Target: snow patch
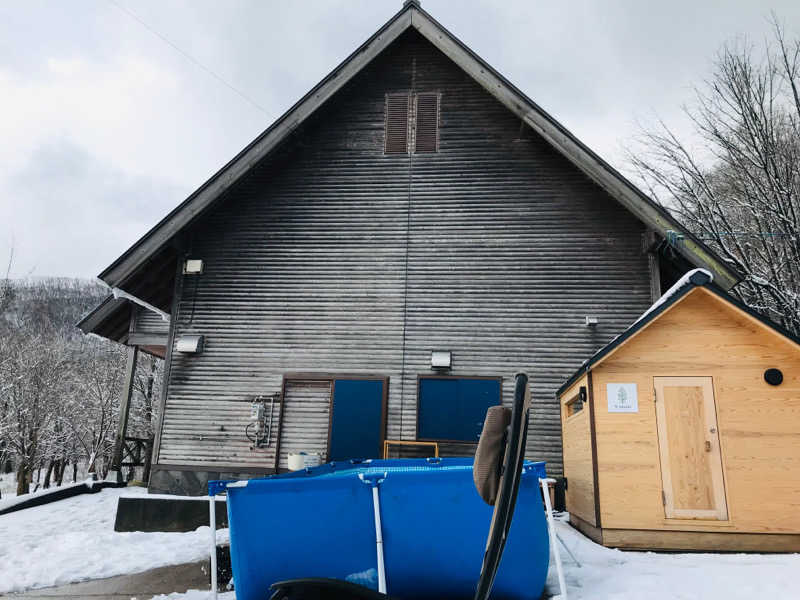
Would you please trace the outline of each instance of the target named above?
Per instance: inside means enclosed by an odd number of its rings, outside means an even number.
[[[3,498],[0,502],[0,510],[6,509],[34,498],[45,497],[55,492],[66,489],[71,488],[84,486],[87,482],[77,483],[44,489],[19,496],[12,495],[7,498],[5,493]]]
[[[569,600],[751,600],[755,598],[797,598],[797,584],[793,574],[800,570],[800,554],[682,554],[622,551],[603,547],[591,541],[567,523],[565,514],[562,521],[555,523],[557,533],[580,564],[579,567],[562,548],[562,556]],[[558,593],[558,582],[553,559],[546,588],[552,594]]]
[[[115,532],[113,528],[118,498],[122,495],[146,494],[145,488],[113,488],[7,514],[0,517],[0,594],[34,588],[46,587],[143,571],[158,567],[199,561],[209,557],[209,526],[201,527],[192,532],[178,533]],[[228,541],[228,529],[218,531],[218,544]]]
[[[697,268],[687,272],[638,318],[631,326],[631,327],[646,317],[666,302],[675,295],[687,285],[694,274],[705,274],[709,279],[709,281],[713,281],[713,274],[707,270],[701,268]]]

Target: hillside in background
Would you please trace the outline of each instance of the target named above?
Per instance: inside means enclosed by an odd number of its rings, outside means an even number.
[[[91,280],[60,278],[38,278],[34,279],[0,281],[0,466],[5,473],[16,470],[17,494],[28,493],[32,474],[44,471],[43,481],[34,481],[34,485],[62,484],[68,464],[75,478],[79,464],[85,464],[89,471],[104,477],[112,459],[125,360],[125,347],[100,338],[85,335],[74,326],[77,321],[109,293],[105,287]],[[152,437],[153,406],[160,361],[148,356],[139,361],[129,434],[147,438]]]

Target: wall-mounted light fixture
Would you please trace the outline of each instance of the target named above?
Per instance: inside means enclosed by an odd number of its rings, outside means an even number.
[[[185,354],[198,354],[202,352],[204,343],[204,335],[183,335],[178,338],[175,349],[177,352]]]
[[[203,269],[204,265],[203,260],[199,259],[188,259],[184,261],[183,269],[183,273],[189,275],[198,275],[203,273]]]
[[[588,327],[596,327],[598,324],[598,318],[593,316],[586,316],[585,319],[585,325]]]
[[[431,368],[436,369],[451,369],[452,355],[450,351],[431,351]]]

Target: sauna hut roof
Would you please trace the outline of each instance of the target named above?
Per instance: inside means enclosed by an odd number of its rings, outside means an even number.
[[[615,350],[643,330],[696,288],[702,287],[723,301],[742,311],[769,329],[800,347],[800,338],[788,330],[757,312],[714,283],[712,274],[704,269],[695,269],[688,272],[666,292],[628,328],[606,345],[598,350],[582,364],[580,368],[556,391],[559,396],[578,380],[582,376],[605,359]]]

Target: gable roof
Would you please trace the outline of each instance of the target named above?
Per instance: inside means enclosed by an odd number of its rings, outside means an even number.
[[[598,350],[588,359],[581,366],[556,392],[560,395],[571,386],[582,376],[607,358],[610,354],[644,329],[697,288],[702,288],[711,293],[724,302],[741,311],[771,331],[785,338],[800,349],[800,338],[788,330],[767,318],[746,305],[731,295],[714,283],[712,274],[703,269],[695,269],[687,273],[629,327],[609,343]]]
[[[205,211],[284,140],[292,132],[404,32],[411,27],[417,31],[596,183],[644,223],[665,238],[668,230],[680,232],[686,237],[675,249],[693,264],[710,270],[724,288],[728,289],[740,281],[742,277],[704,244],[688,232],[671,215],[580,141],[563,126],[478,56],[421,8],[418,0],[406,0],[402,9],[266,130],[102,272],[98,277],[113,287],[121,287],[179,233]]]

